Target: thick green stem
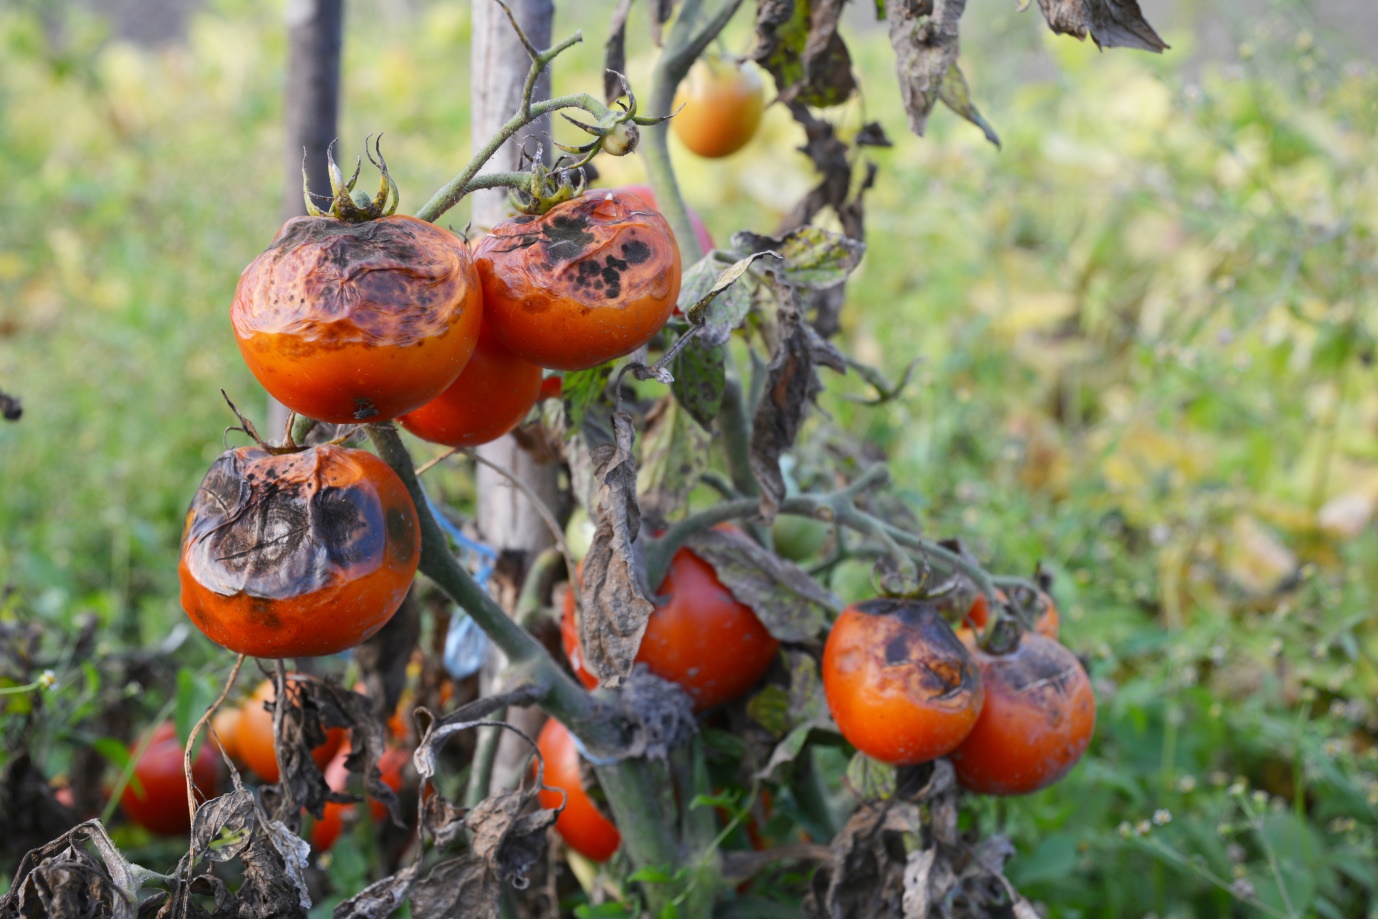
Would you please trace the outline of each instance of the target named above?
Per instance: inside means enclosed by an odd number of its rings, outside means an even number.
[[[660,791],[670,788],[663,764],[640,759],[633,764],[624,762],[606,766],[595,766],[595,772],[612,812],[613,818],[634,865],[638,869],[655,868],[671,874],[682,863],[683,857],[676,840],[669,816],[673,811],[673,801]],[[672,892],[663,884],[649,883],[643,886],[651,915],[660,916]]]
[[[750,467],[750,419],[747,414],[743,391],[738,377],[730,374],[726,379],[722,401],[717,420],[719,430],[724,440],[724,452],[730,478],[735,489],[741,494],[748,496],[759,496],[759,486]]]

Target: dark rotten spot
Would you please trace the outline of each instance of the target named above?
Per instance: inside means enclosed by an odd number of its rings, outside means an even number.
[[[652,254],[650,246],[639,240],[632,240],[622,246],[622,254],[628,263],[632,265],[638,265],[648,260]]]

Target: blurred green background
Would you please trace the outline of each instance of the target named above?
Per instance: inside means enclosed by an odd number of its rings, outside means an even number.
[[[937,111],[923,140],[907,134],[884,32],[853,6],[850,36],[865,95],[832,115],[849,130],[880,119],[896,146],[867,152],[882,168],[867,209],[869,254],[848,294],[845,346],[895,377],[912,358],[922,359],[904,401],[869,410],[842,397],[867,394],[859,379],[827,379],[829,420],[889,452],[899,491],[932,534],[962,536],[993,570],[1025,574],[1040,560],[1056,572],[1064,642],[1090,660],[1100,702],[1099,734],[1085,763],[1060,785],[1025,800],[977,802],[969,819],[1014,837],[1010,878],[1054,916],[1370,916],[1378,878],[1378,621],[1377,617],[1378,397],[1373,366],[1378,270],[1378,85],[1368,38],[1378,34],[1378,16],[1359,4],[1265,4],[1144,4],[1173,50],[1161,58],[1056,38],[1012,2],[972,2],[964,19],[963,64],[976,101],[1005,142],[999,152],[948,111]],[[112,23],[98,5],[10,4],[0,11],[0,388],[24,399],[24,420],[0,426],[0,617],[41,616],[59,637],[82,612],[100,617],[100,651],[161,642],[184,617],[176,600],[176,547],[187,502],[231,421],[217,390],[255,408],[263,399],[232,343],[227,310],[239,271],[269,242],[279,223],[283,4],[264,0],[214,0],[194,8],[127,0]],[[341,134],[346,152],[379,129],[408,211],[467,160],[467,2],[350,2]],[[733,158],[708,163],[676,149],[682,185],[719,240],[744,227],[765,232],[811,182],[792,122],[773,108],[759,137]],[[558,63],[556,91],[595,88],[609,3],[559,3],[557,36],[583,26],[587,41]],[[634,86],[644,86],[654,55],[634,17],[629,67]],[[178,652],[189,666],[224,664],[198,633]],[[639,163],[600,161],[610,182],[641,180]],[[743,15],[725,44],[744,51],[750,35]],[[61,769],[60,718],[43,740]]]

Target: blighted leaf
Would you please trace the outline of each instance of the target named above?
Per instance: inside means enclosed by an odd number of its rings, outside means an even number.
[[[766,686],[748,701],[746,709],[748,716],[763,727],[777,740],[782,738],[793,728],[793,720],[790,716],[789,699],[789,691],[783,686],[772,683]]]
[[[689,493],[698,484],[699,474],[707,468],[710,442],[709,434],[695,422],[688,412],[674,399],[666,399],[659,405],[659,412],[651,412],[643,445],[642,464],[638,473],[639,500],[646,512],[667,521],[682,515]]]
[[[20,862],[9,891],[0,898],[0,917],[76,917],[80,919],[133,919],[140,885],[132,866],[113,844],[100,820],[89,820],[78,825],[52,841],[27,853]],[[101,858],[93,857],[85,848],[87,841],[94,845]]]
[[[1144,18],[1136,0],[1039,0],[1039,5],[1051,30],[1056,33],[1071,35],[1083,41],[1089,32],[1098,47],[1128,47],[1159,53],[1169,48]]]
[[[627,21],[633,0],[619,0],[612,14],[608,37],[604,46],[604,96],[606,104],[611,105],[624,93],[621,81],[617,75],[626,73],[625,41]]]
[[[489,871],[501,882],[524,888],[529,884],[528,874],[538,862],[545,848],[548,828],[554,824],[557,814],[556,810],[530,806],[536,801],[537,788],[533,787],[515,791],[494,793],[471,810],[465,818],[465,824],[472,834],[472,851],[486,864]]]
[[[435,776],[439,753],[444,744],[455,734],[473,728],[487,716],[507,706],[531,705],[540,695],[539,689],[530,684],[524,683],[505,693],[482,697],[460,707],[438,719],[427,709],[421,707],[416,713],[420,736],[417,748],[413,755],[413,762],[423,783],[431,780]]]
[[[865,252],[865,243],[816,226],[802,226],[779,237],[765,236],[745,231],[734,234],[731,243],[735,251],[754,251],[760,254],[765,250],[774,254],[782,261],[766,263],[756,268],[777,274],[788,284],[796,288],[822,290],[843,282],[855,270]]]
[[[959,35],[958,24],[967,0],[887,0],[886,7],[890,41],[896,56],[896,64],[903,102],[908,115],[911,130],[917,135],[924,135],[927,118],[938,99],[942,84],[957,60],[959,49]]]
[[[969,87],[962,71],[954,61],[939,87],[939,98],[947,107],[982,130],[987,140],[998,148],[1002,145],[994,128],[984,118],[971,100]]]
[[[319,819],[327,801],[349,800],[330,790],[311,754],[325,739],[329,728],[344,728],[350,730],[350,753],[346,761],[347,769],[363,774],[366,793],[387,808],[395,825],[403,826],[396,792],[383,782],[377,763],[387,747],[384,723],[374,716],[373,704],[368,697],[345,688],[331,678],[313,680],[289,680],[288,703],[282,718],[283,735],[278,738],[278,755],[282,770],[279,782],[287,802],[300,804]]]
[[[894,766],[874,759],[862,753],[856,753],[849,762],[844,778],[845,785],[861,800],[876,801],[888,800],[894,795],[896,787],[896,771]]]
[[[612,363],[605,363],[589,369],[564,373],[562,384],[562,395],[564,406],[566,437],[572,436],[582,428],[585,417],[591,407],[603,397],[612,373]]]
[[[837,733],[825,696],[817,660],[806,652],[790,650],[784,652],[789,682],[788,689],[772,684],[748,705],[748,713],[780,739],[773,749],[764,767],[756,775],[765,781],[779,781],[784,766],[793,762],[803,750],[812,732],[818,730]],[[773,725],[761,721],[762,715],[771,720]],[[776,690],[777,694],[765,699],[770,690]],[[783,706],[783,720],[777,706]]]
[[[806,917],[866,916],[878,919],[908,919],[903,909],[904,875],[907,860],[905,838],[918,835],[922,828],[921,812],[917,805],[892,799],[884,802],[867,802],[862,804],[831,843],[832,858],[815,873],[803,905]]]
[[[260,814],[259,831],[253,834],[250,845],[241,855],[245,882],[238,894],[241,901],[240,914],[264,918],[306,916],[312,904],[305,879],[305,870],[311,847],[282,822],[263,818]]]
[[[725,253],[715,250],[706,255],[687,270],[683,277],[677,305],[694,326],[700,327],[698,341],[712,345],[725,343],[733,330],[741,326],[750,311],[751,295],[747,286],[735,283],[751,262],[768,253],[760,252],[735,262]]]
[[[826,629],[830,617],[838,611],[838,604],[831,595],[799,567],[774,555],[739,531],[713,529],[696,534],[688,540],[689,547],[713,568],[718,578],[738,602],[750,607],[773,637],[785,643],[801,643],[817,637]]]
[[[618,717],[627,738],[627,745],[619,754],[624,757],[641,757],[661,761],[668,757],[671,750],[688,742],[697,731],[692,699],[679,685],[651,674],[645,665],[637,665],[616,698]]]
[[[197,857],[216,862],[225,862],[238,858],[248,846],[258,824],[258,809],[252,792],[240,787],[234,791],[210,800],[197,809],[191,835],[191,850]]]
[[[757,7],[756,35],[757,43],[751,57],[773,75],[780,98],[787,103],[796,102],[815,107],[825,107],[840,104],[850,97],[856,88],[848,49],[838,33],[838,22],[845,0],[762,0]]]
[[[707,335],[706,341],[711,344],[723,344],[727,339],[727,334],[741,322],[743,317],[736,316],[735,305],[728,310],[713,310],[712,304],[727,291],[736,287],[738,282],[757,260],[768,257],[777,260],[782,258],[781,254],[768,250],[758,250],[736,261],[718,274],[711,284],[684,312],[692,325],[701,327],[700,336]]]
[[[482,859],[471,853],[437,864],[424,879],[414,885],[411,895],[411,912],[414,919],[446,919],[462,915],[466,919],[498,919],[501,887]]]
[[[632,452],[634,431],[630,417],[620,412],[613,414],[614,442],[591,450],[598,500],[594,510],[596,528],[592,544],[584,562],[582,602],[577,618],[586,667],[599,677],[602,686],[618,687],[630,672],[652,609],[638,542],[640,514],[636,499],[636,464]]]
[[[0,838],[0,858],[9,863],[31,848],[35,848],[60,835],[75,823],[73,812],[57,801],[48,779],[35,765],[28,752],[18,752],[0,771],[0,827],[5,827],[4,838]],[[122,754],[126,752],[122,744],[114,744]]]
[[[726,383],[723,347],[706,344],[702,332],[697,338],[686,345],[675,358],[671,366],[674,379],[671,389],[676,401],[705,431],[710,432],[721,405]]]
[[[333,919],[388,919],[393,916],[409,896],[420,869],[420,863],[414,863],[403,868],[396,873],[371,884],[349,899],[338,904],[333,911]]]

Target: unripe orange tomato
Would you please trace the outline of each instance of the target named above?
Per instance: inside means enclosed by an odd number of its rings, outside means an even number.
[[[183,758],[183,746],[172,723],[167,721],[155,728],[147,746],[134,768],[131,781],[120,796],[120,806],[131,821],[157,834],[170,836],[188,833],[191,826]],[[202,743],[192,762],[192,775],[198,803],[218,794],[217,755],[208,744]],[[138,742],[129,746],[129,756],[135,755]]]
[[[476,243],[475,257],[482,285],[485,323],[514,355],[543,367],[560,370],[583,370],[629,353],[646,343],[662,328],[674,308],[680,287],[681,261],[672,231],[663,217],[640,198],[625,191],[596,190],[554,207],[542,216],[518,216],[500,224]]]
[[[409,216],[391,216],[356,224],[329,217],[297,217],[285,223],[272,244],[242,273],[230,313],[239,348],[251,371],[268,392],[290,408],[309,417],[333,423],[377,422],[391,419],[424,405],[447,388],[464,368],[477,342],[482,312],[480,289],[468,247],[449,231]]]
[[[714,158],[727,156],[739,150],[750,141],[760,122],[764,106],[764,85],[759,73],[752,65],[741,66],[730,60],[702,58],[694,64],[676,92],[674,108],[679,110],[670,121],[674,133],[687,148],[700,156]]]
[[[749,607],[739,602],[721,582],[711,566],[688,548],[680,548],[672,558],[670,569],[657,593],[667,599],[652,612],[635,661],[645,663],[651,672],[684,688],[694,701],[696,711],[702,711],[736,698],[754,686],[771,664],[780,645]],[[573,592],[566,591],[562,621],[562,644],[577,676],[589,689],[598,686],[597,678],[584,667],[579,646]]]
[[[276,699],[276,688],[272,678],[262,682],[240,710],[240,718],[236,741],[239,754],[245,766],[267,783],[277,783],[280,774],[276,757],[273,716],[264,706]],[[341,728],[331,728],[327,730],[326,740],[312,751],[312,759],[323,771],[346,740],[346,731]],[[298,674],[288,674],[287,689],[289,698],[295,697],[300,691],[295,684],[311,678]]]
[[[1043,636],[1054,640],[1058,639],[1060,631],[1060,616],[1050,595],[1040,589],[1036,601],[1039,612],[1034,622],[1034,631]],[[978,593],[965,617],[965,625],[977,631],[984,629],[989,621],[989,602],[984,593]],[[1010,602],[1008,597],[1003,590],[997,590],[997,598],[1002,602]]]
[[[715,245],[710,232],[701,217],[693,208],[686,207],[688,217],[700,249],[704,255],[713,249]],[[660,211],[657,199],[651,186],[643,184],[632,184],[618,189],[638,196],[653,209]]]
[[[542,386],[542,369],[512,354],[485,325],[481,330],[476,349],[464,371],[444,392],[426,404],[398,419],[405,429],[424,440],[453,447],[470,447],[490,442],[508,433],[524,419],[537,400]]]
[[[225,755],[238,764],[242,762],[238,746],[238,735],[243,711],[239,707],[227,706],[221,708],[211,721],[211,744],[218,742]]]
[[[1057,782],[1078,762],[1088,746],[1094,730],[1096,706],[1089,678],[1074,654],[1055,641],[1038,634],[1026,633],[1013,653],[997,656],[982,651],[970,636],[966,639],[986,686],[986,702],[973,730],[951,755],[958,783],[967,790],[994,795],[1029,794]]]
[[[227,649],[257,657],[278,658],[333,654],[358,644],[379,630],[395,613],[413,580],[420,558],[420,527],[414,504],[400,478],[383,461],[367,451],[324,445],[285,455],[274,455],[254,446],[223,453],[204,478],[188,512],[179,568],[182,608],[209,638]]]
[[[917,764],[945,755],[962,742],[975,725],[984,697],[981,678],[965,647],[933,607],[911,600],[874,599],[848,607],[834,624],[823,650],[822,675],[828,705],[843,735],[858,750],[878,760],[894,764]]]
[[[538,797],[543,808],[553,809],[565,804],[555,823],[556,830],[571,848],[593,861],[602,862],[610,858],[620,845],[620,835],[615,825],[600,812],[583,787],[578,752],[571,734],[561,723],[549,718],[538,737],[537,744],[544,763],[544,784],[550,788],[564,790],[563,796],[559,791],[541,789]]]

